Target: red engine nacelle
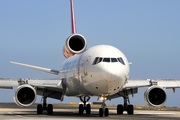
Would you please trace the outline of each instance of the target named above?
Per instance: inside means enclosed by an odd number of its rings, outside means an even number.
[[[63,53],[66,58],[68,58],[74,55],[82,52],[86,50],[87,46],[87,43],[85,37],[80,34],[73,34],[69,36],[66,40],[65,45],[63,49]]]

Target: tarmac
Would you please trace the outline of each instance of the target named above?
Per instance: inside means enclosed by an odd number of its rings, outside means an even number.
[[[23,108],[19,107],[14,103],[0,103],[0,120],[25,120],[23,119],[30,120],[36,119],[39,120],[50,120],[48,119],[62,120],[66,119],[67,120],[77,120],[81,119],[86,120],[92,120],[90,119],[97,120],[105,119],[112,120],[116,119],[123,120],[121,119],[132,120],[150,120],[154,119],[159,120],[179,120],[180,118],[180,111],[170,111],[150,110],[143,110],[135,109],[134,114],[135,115],[127,115],[127,113],[125,111],[123,115],[117,115],[114,107],[109,106],[109,116],[107,117],[99,117],[99,106],[96,106],[92,105],[91,114],[86,116],[85,111],[83,115],[79,115],[78,110],[78,105],[60,104],[56,104],[55,103],[53,112],[54,111],[53,115],[47,115],[46,111],[45,113],[44,111],[42,115],[37,115],[36,112],[36,104],[35,104],[30,107]]]

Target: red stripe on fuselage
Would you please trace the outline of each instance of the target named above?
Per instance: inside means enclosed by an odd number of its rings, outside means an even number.
[[[83,54],[81,54],[78,61],[78,78],[80,83],[81,83],[80,74],[80,62]]]

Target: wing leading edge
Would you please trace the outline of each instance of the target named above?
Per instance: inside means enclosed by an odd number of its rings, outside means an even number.
[[[17,87],[24,84],[28,84],[34,86],[34,87],[45,88],[52,88],[63,89],[62,82],[63,81],[58,78],[46,79],[37,79],[21,78],[0,78],[0,88],[11,89],[14,87]]]
[[[46,92],[46,96],[52,98],[57,99],[62,101],[63,99],[64,94],[63,96],[63,94],[65,90],[63,84],[63,80],[59,79],[60,78],[44,79],[34,79],[24,78],[26,79],[22,78],[0,78],[0,88],[9,89],[13,89],[13,87],[18,87],[16,90],[17,93],[17,89],[22,86],[28,85],[33,87],[35,90],[37,94],[37,95],[44,96]]]
[[[131,79],[133,80],[128,80],[126,84],[123,89],[139,88],[143,87],[147,87],[155,85],[165,88],[180,88],[180,79],[141,79],[137,80],[139,79],[133,79],[135,80]]]
[[[49,73],[57,75],[59,74],[59,71],[57,70],[50,69],[36,66],[25,64],[15,62],[11,62],[9,63],[13,64],[25,67],[37,70]]]
[[[175,92],[175,88],[180,88],[180,79],[130,79],[130,81],[129,79],[125,85],[122,90],[115,94],[110,96],[111,100],[112,99],[125,96],[125,94],[128,95],[133,95],[137,93],[138,93],[138,88],[146,87],[157,86],[162,87],[164,89],[172,89],[173,91],[174,92]]]

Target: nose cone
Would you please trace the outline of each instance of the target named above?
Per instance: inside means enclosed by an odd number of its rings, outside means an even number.
[[[89,85],[86,86],[86,89],[91,93],[95,95],[112,95],[117,93],[124,85],[126,78],[127,80],[126,75],[127,75],[124,71],[123,65],[117,62],[118,63],[102,63],[96,66],[95,65],[95,70],[97,70],[89,73],[90,74],[93,76],[88,80]]]
[[[103,78],[105,82],[104,82],[105,87],[109,94],[113,94],[117,92],[118,90],[122,88],[125,82],[126,78],[126,74],[123,69],[122,65],[118,63],[113,63],[111,64],[107,64],[102,67],[102,80]]]
[[[118,77],[122,77],[117,75],[120,75],[120,69],[117,64],[105,64],[102,69],[102,77],[107,80],[112,81],[112,80],[121,79]]]
[[[129,66],[128,61],[124,54],[121,51],[114,47],[106,45],[99,45],[101,46],[96,46],[87,50],[86,52],[90,54],[92,54],[89,60],[88,61],[89,63],[87,69],[86,67],[87,74],[85,74],[85,78],[83,83],[85,87],[85,89],[91,93],[93,95],[98,95],[96,96],[105,95],[112,95],[117,93],[124,85],[126,80],[127,80],[129,73]]]

